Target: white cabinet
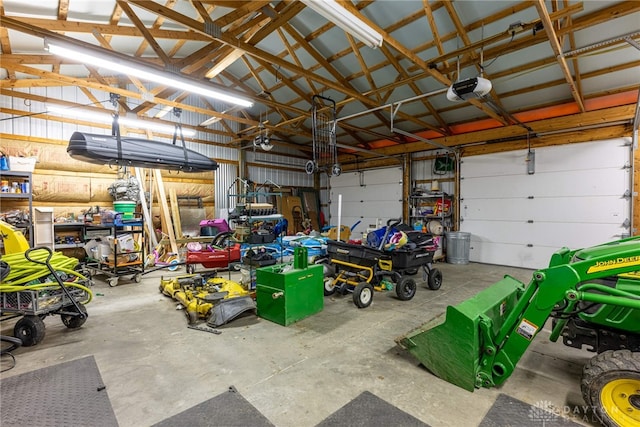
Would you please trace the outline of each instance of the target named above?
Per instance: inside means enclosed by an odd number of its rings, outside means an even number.
[[[53,208],[43,207],[36,207],[33,212],[33,226],[34,232],[33,247],[47,247],[54,251],[55,234],[54,231],[54,217]]]

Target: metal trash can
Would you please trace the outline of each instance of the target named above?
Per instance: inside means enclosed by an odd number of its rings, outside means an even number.
[[[446,242],[446,262],[453,264],[469,264],[470,247],[471,233],[465,232],[445,232]]]

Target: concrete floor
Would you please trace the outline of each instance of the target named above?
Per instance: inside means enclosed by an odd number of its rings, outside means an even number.
[[[597,425],[582,410],[579,382],[582,367],[592,354],[547,341],[549,330],[540,333],[512,376],[502,387],[468,392],[439,379],[421,367],[413,357],[396,346],[393,340],[443,312],[447,305],[457,304],[508,274],[527,283],[532,275],[529,270],[479,264],[457,265],[438,263],[444,277],[442,289],[431,292],[420,279],[417,295],[411,301],[399,301],[393,292],[375,294],[373,304],[367,309],[356,309],[350,295],[324,298],[324,311],[286,327],[255,317],[241,319],[223,327],[221,336],[188,329],[186,318],[171,299],[160,294],[158,288],[160,277],[185,273],[163,271],[150,273],[138,284],[122,279],[117,287],[110,287],[97,276],[93,290],[96,296],[88,306],[89,318],[82,328],[75,330],[65,328],[58,317],[47,317],[45,341],[33,347],[21,348],[14,352],[17,362],[15,368],[2,374],[2,378],[86,356],[93,355],[99,368],[120,426],[151,425],[224,392],[232,385],[273,424],[280,427],[314,426],[364,391],[368,391],[432,426],[477,426],[501,392],[533,405],[544,401],[583,425]],[[2,334],[12,335],[12,322],[2,322]]]

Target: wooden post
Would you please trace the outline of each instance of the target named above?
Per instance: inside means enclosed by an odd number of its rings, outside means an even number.
[[[158,191],[158,196],[160,207],[162,225],[169,238],[172,253],[178,254],[178,249],[176,239],[170,214],[163,182],[160,170],[154,168],[153,173],[155,179],[155,183]]]
[[[169,192],[170,203],[172,216],[176,238],[180,239],[184,237],[182,231],[181,225],[181,221],[176,191],[172,188]]]

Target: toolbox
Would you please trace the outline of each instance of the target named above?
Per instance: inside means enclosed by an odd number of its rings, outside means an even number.
[[[316,313],[322,311],[324,302],[323,279],[323,265],[308,265],[307,248],[300,247],[295,249],[294,260],[293,262],[258,268],[256,272],[256,300],[258,316],[284,326],[291,324]]]

